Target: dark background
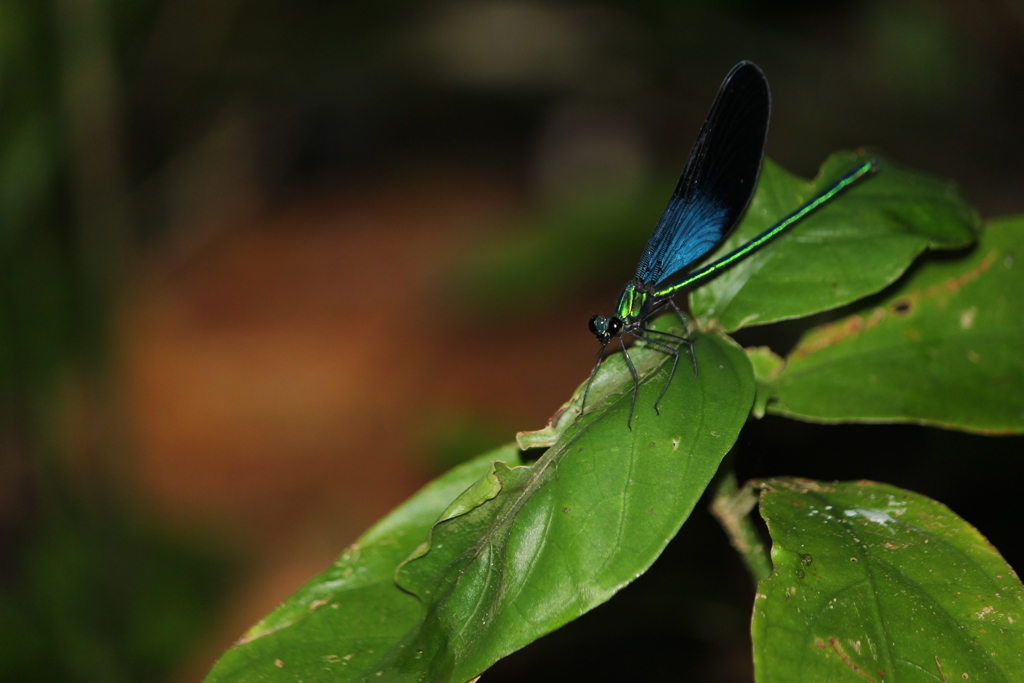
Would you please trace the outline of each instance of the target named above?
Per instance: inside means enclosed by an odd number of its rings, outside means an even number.
[[[670,2],[329,2],[325,0],[11,0],[0,5],[0,679],[7,681],[196,681],[243,630],[332,560],[358,533],[446,466],[539,426],[588,374],[595,347],[585,320],[610,308],[647,238],[723,76],[741,58],[758,62],[771,82],[774,104],[766,153],[791,171],[810,177],[831,150],[871,145],[907,166],[954,179],[986,218],[1024,210],[1024,5],[1016,1]],[[751,680],[748,624],[753,586],[702,505],[653,569],[609,604],[501,663],[484,680],[628,679]],[[813,426],[770,417],[747,425],[735,454],[740,475],[883,480],[936,497],[978,526],[1016,567],[1024,563],[1018,536],[1021,439],[971,436],[909,426]],[[786,350],[794,331],[745,331],[740,340]]]

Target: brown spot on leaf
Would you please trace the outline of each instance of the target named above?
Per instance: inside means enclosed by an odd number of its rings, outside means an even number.
[[[836,654],[842,662],[851,670],[860,676],[870,681],[877,681],[871,676],[852,661],[850,657],[841,648],[836,638],[833,636],[829,638],[827,643],[816,638],[816,642],[812,647],[815,649],[821,649],[830,650]],[[879,671],[880,679],[884,679],[884,671]]]
[[[806,341],[797,348],[793,354],[796,358],[801,358],[820,350],[834,345],[848,338],[859,334],[864,328],[864,322],[859,315],[853,315],[846,319],[838,322],[823,326],[811,332]]]
[[[942,289],[948,293],[954,293],[970,282],[976,279],[990,268],[997,258],[997,253],[993,250],[975,267],[957,277],[950,279],[942,284]]]
[[[884,321],[889,314],[902,318],[912,315],[922,298],[934,298],[954,293],[986,272],[997,259],[997,251],[992,251],[976,266],[968,271],[937,285],[930,287],[923,292],[912,292],[895,300],[886,307],[876,308],[866,318],[856,315],[820,327],[811,331],[807,337],[792,353],[792,358],[799,359],[821,350],[835,345],[862,332]],[[920,333],[904,331],[904,335],[911,339],[916,340],[920,338]],[[937,302],[939,306],[944,306],[946,301],[944,296]],[[965,322],[961,316],[961,326]],[[973,316],[969,322],[973,322]]]
[[[865,330],[875,326],[884,320],[886,316],[884,309],[880,308],[876,308],[868,317],[865,323]]]
[[[913,297],[903,297],[895,301],[891,305],[891,310],[894,315],[902,317],[908,316],[913,310],[915,301]]]

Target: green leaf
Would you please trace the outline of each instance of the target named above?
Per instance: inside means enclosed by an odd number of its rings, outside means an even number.
[[[205,680],[209,683],[228,681],[352,681],[372,671],[379,658],[419,623],[425,613],[419,600],[396,586],[393,576],[398,565],[425,540],[434,521],[463,493],[490,470],[492,460],[499,459],[515,466],[519,463],[518,450],[512,444],[460,465],[428,485],[370,529],[341,555],[332,567],[316,577],[248,631],[236,645],[222,656]]]
[[[894,282],[925,248],[952,249],[972,243],[980,221],[952,184],[881,161],[879,171],[846,191],[786,231],[780,237],[691,293],[691,309],[703,327],[714,321],[721,329],[730,330],[808,315],[851,303]],[[744,243],[792,211],[870,155],[842,152],[831,155],[814,181],[806,182],[766,160],[751,204],[738,228],[708,259],[708,263]]]
[[[873,482],[823,483],[792,479],[772,479],[762,484],[761,511],[772,537],[773,575],[759,584],[752,624],[756,681],[763,683],[802,681],[1024,681],[1024,586],[996,550],[976,530],[939,502],[906,490]]]
[[[796,347],[775,382],[776,401],[768,405],[769,412],[816,421],[908,421],[989,433],[1024,433],[1024,296],[1024,216],[991,222],[978,245],[965,259],[929,258],[874,308],[813,330]]]
[[[754,395],[753,375],[745,354],[730,339],[707,333],[696,337],[694,347],[701,369],[695,380],[686,350],[681,352],[680,367],[657,413],[652,408],[668,377],[671,357],[655,349],[635,347],[629,351],[642,380],[631,430],[626,426],[633,380],[621,354],[613,354],[604,364],[590,391],[586,413],[579,421],[560,419],[544,436],[558,441],[531,466],[519,466],[514,446],[470,462],[437,480],[370,530],[331,567],[250,630],[216,665],[206,681],[467,681],[504,656],[604,602],[650,566],[693,509],[747,417]],[[580,413],[581,390],[557,414]],[[654,322],[657,328],[667,330],[671,317]]]
[[[670,361],[659,351],[634,347],[630,353],[643,377],[631,431],[626,424],[633,381],[619,354],[608,359],[605,373],[592,391],[587,414],[531,466],[510,467],[497,463],[492,474],[502,488],[494,498],[434,527],[430,551],[399,570],[399,583],[427,604],[427,615],[417,631],[392,652],[382,680],[468,681],[492,663],[597,606],[646,571],[691,512],[747,418],[754,392],[752,373],[744,353],[724,337],[703,334],[693,343],[700,363],[700,376],[694,380],[685,354],[657,415],[652,407],[667,378]]]

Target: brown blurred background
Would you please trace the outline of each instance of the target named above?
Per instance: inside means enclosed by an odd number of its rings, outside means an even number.
[[[831,150],[868,145],[907,165],[955,180],[986,217],[1024,210],[1024,4],[1016,0],[714,1],[482,2],[277,0],[6,0],[0,4],[0,681],[196,681],[240,632],[330,562],[360,531],[450,464],[511,439],[516,430],[537,428],[589,373],[595,346],[584,321],[613,303],[662,207],[722,77],[741,58],[758,62],[771,82],[774,102],[767,154],[807,177]],[[582,675],[596,647],[620,653],[595,670],[641,680],[687,671],[686,680],[749,680],[749,585],[714,527],[696,516],[660,570],[590,616],[501,665],[491,681]],[[884,478],[937,495],[955,488],[940,477],[919,481],[866,465],[837,471],[764,464],[774,451],[806,452],[805,462],[859,462],[857,453],[820,455],[837,431],[795,438],[790,425],[768,419],[740,444],[756,452],[750,472]],[[894,427],[873,433],[906,452],[929,451],[929,465],[911,457],[904,472],[957,468],[951,452],[991,448],[979,440],[936,437],[936,431]],[[993,459],[1019,449],[1020,441],[1001,440]],[[847,431],[847,451],[874,438]]]

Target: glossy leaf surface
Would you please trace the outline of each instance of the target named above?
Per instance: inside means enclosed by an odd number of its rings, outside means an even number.
[[[713,320],[726,330],[804,316],[839,307],[878,291],[895,281],[926,248],[948,249],[968,246],[974,239],[979,223],[976,215],[952,184],[881,161],[879,171],[818,209],[771,242],[691,293],[691,310],[704,326]],[[817,179],[809,182],[790,174],[766,159],[754,197],[742,221],[724,243],[703,261],[708,263],[743,244],[818,193],[839,177],[869,156],[841,151],[827,158]]]
[[[763,683],[815,681],[1023,681],[1024,672],[1024,587],[1012,569],[977,530],[940,503],[910,491],[871,482],[822,483],[795,479],[775,479],[764,482],[760,506],[772,538],[773,575],[759,584],[752,625],[756,681]]]
[[[995,221],[986,228],[976,249],[962,258],[928,258],[876,307],[809,332],[796,348],[774,380],[775,400],[768,405],[769,412],[819,421],[907,421],[993,433],[1024,433],[1024,229],[1024,217]]]
[[[407,672],[407,680],[465,681],[484,671],[494,661],[599,605],[646,570],[689,515],[745,421],[754,396],[752,372],[744,354],[727,339],[705,334],[694,343],[702,372],[696,380],[683,362],[657,414],[652,408],[667,376],[668,364],[660,352],[634,348],[631,353],[644,376],[631,431],[626,426],[632,380],[618,355],[609,359],[607,373],[598,384],[593,408],[532,466],[514,468],[498,465],[492,474],[502,487],[497,495],[464,514],[436,526],[429,551],[400,570],[399,582],[429,605],[426,619],[408,646],[395,654],[394,669]]]
[[[694,341],[701,373],[694,379],[686,350],[658,415],[652,407],[668,376],[670,358],[656,349],[634,348],[630,351],[642,379],[631,431],[626,424],[633,381],[620,353],[608,358],[592,388],[586,414],[577,422],[561,420],[556,442],[532,465],[516,466],[514,450],[498,454],[504,461],[489,465],[490,457],[472,463],[479,480],[447,475],[428,505],[411,501],[384,520],[325,572],[250,631],[244,642],[226,653],[207,681],[468,681],[499,659],[604,602],[650,566],[693,509],[745,422],[755,395],[752,370],[744,352],[728,339],[707,333]],[[424,518],[438,519],[427,545],[418,546],[425,536]],[[580,392],[561,412],[578,410]]]

